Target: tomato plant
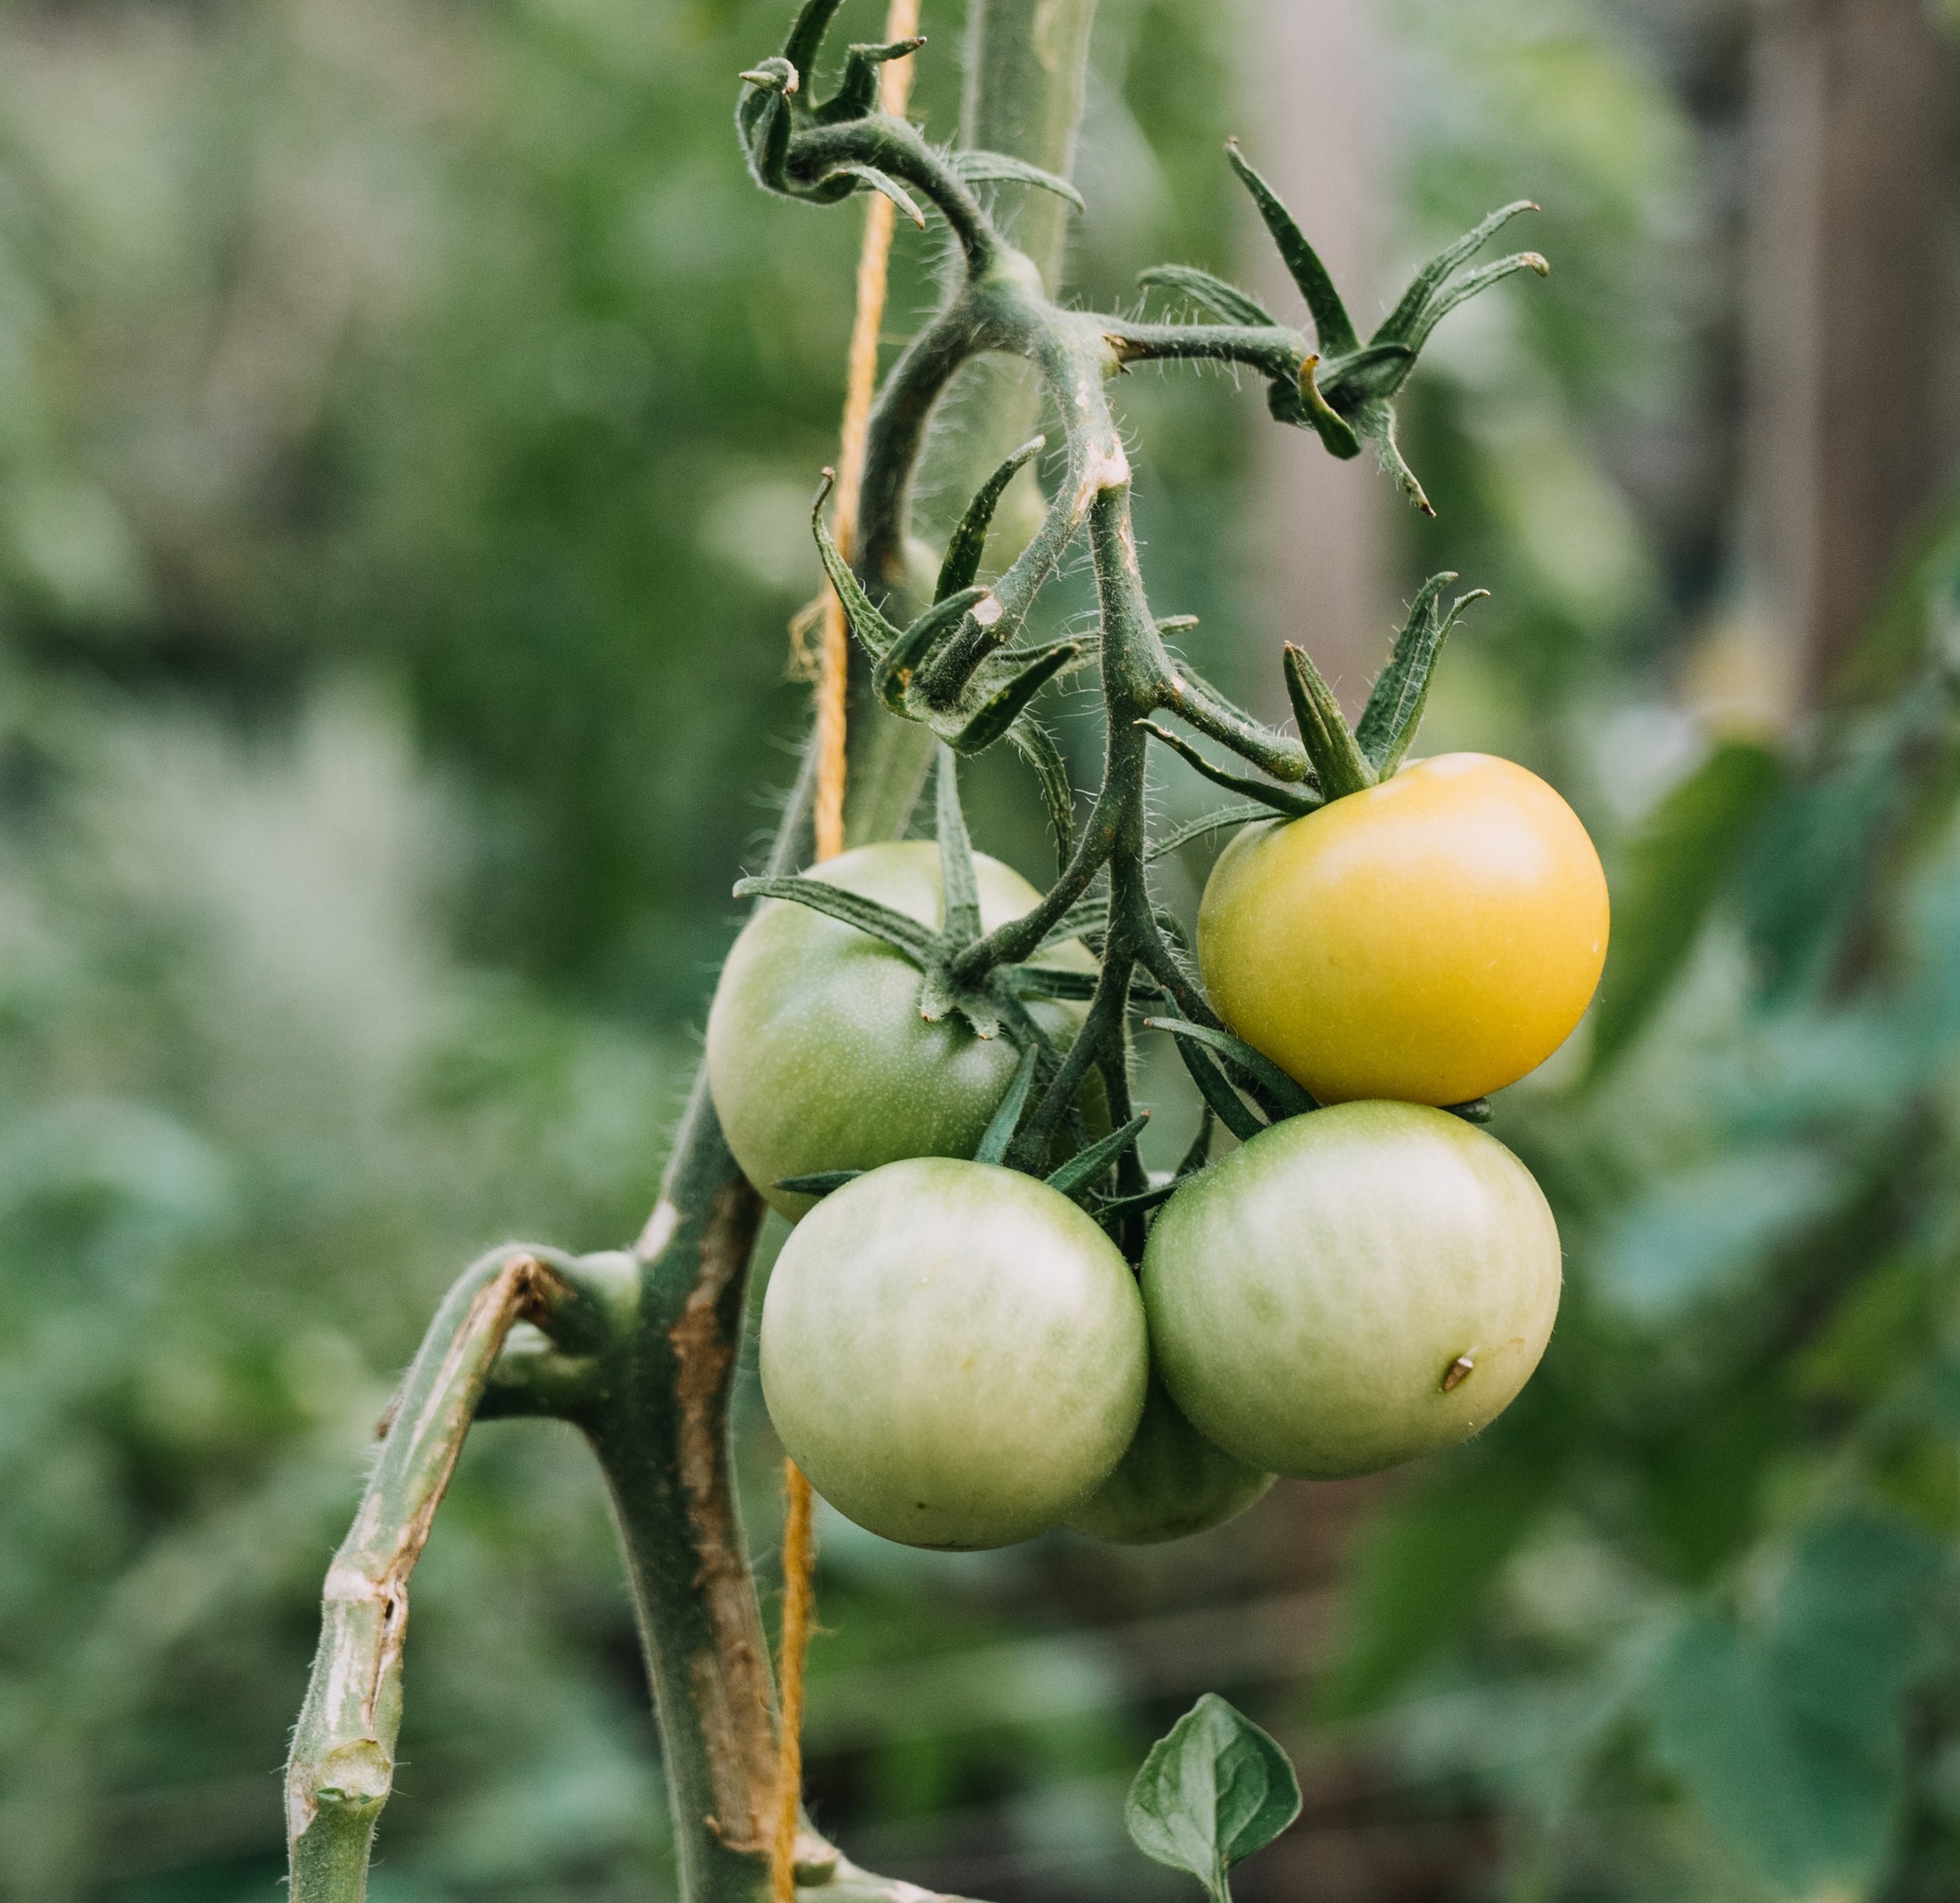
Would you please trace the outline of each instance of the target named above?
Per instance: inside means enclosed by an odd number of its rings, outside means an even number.
[[[1014,1075],[1020,1053],[1006,1038],[980,1037],[965,1016],[951,1013],[934,1021],[921,1016],[922,971],[889,943],[804,905],[765,900],[741,932],[724,966],[708,1020],[706,1066],[714,1101],[731,1150],[751,1182],[782,1213],[797,1217],[814,1199],[777,1188],[782,1180],[827,1172],[868,1170],[909,1157],[971,1157]],[[875,901],[936,931],[943,920],[940,855],[929,842],[864,846],[826,862],[804,875]],[[1034,909],[1041,894],[999,860],[973,855],[981,923],[990,929]],[[1080,1022],[1081,1005],[1039,999],[1029,1008],[1049,1037],[1065,1043]],[[1073,940],[1049,949],[1043,963],[1055,968],[1093,974],[1095,960]]]
[[[826,1499],[868,1530],[910,1545],[972,1550],[1020,1541],[1058,1523],[1109,1476],[1133,1438],[1143,1406],[1148,1357],[1141,1301],[1128,1263],[1093,1219],[1067,1198],[1026,1174],[972,1162],[925,1158],[887,1165],[845,1186],[803,1218],[778,1258],[764,1303],[760,1371],[771,1416],[787,1447]]]
[[[1544,1196],[1526,1168],[1495,1138],[1444,1111],[1398,1102],[1354,1102],[1277,1124],[1178,1190],[1156,1222],[1144,1258],[1144,1288],[1157,1364],[1171,1394],[1200,1431],[1245,1462],[1297,1477],[1333,1478],[1374,1471],[1468,1438],[1507,1407],[1536,1366],[1552,1331],[1561,1278],[1560,1239]]]
[[[1421,590],[1355,728],[1303,653],[1283,657],[1297,733],[1254,720],[1172,652],[1144,586],[1112,378],[1136,361],[1229,362],[1263,380],[1271,415],[1348,461],[1369,448],[1415,506],[1430,505],[1397,447],[1394,402],[1439,321],[1464,300],[1545,262],[1529,253],[1462,268],[1525,205],[1507,206],[1430,262],[1366,341],[1292,215],[1234,146],[1227,149],[1307,307],[1311,337],[1233,284],[1183,266],[1145,274],[1198,319],[1096,315],[1053,302],[1038,263],[1008,243],[976,186],[1075,192],[1025,154],[944,150],[880,101],[880,68],[923,43],[852,46],[830,91],[819,59],[838,0],[806,0],[778,53],[743,73],[736,125],[752,177],[767,192],[819,205],[871,190],[949,234],[947,299],[893,364],[869,418],[849,561],[815,502],[812,532],[857,651],[855,705],[882,708],[845,830],[884,841],[904,832],[935,761],[934,844],[873,844],[806,870],[835,821],[840,754],[815,738],[765,872],[734,889],[762,903],[732,953],[710,1019],[708,1052],[651,1217],[631,1250],[579,1257],[514,1244],[469,1271],[431,1326],[329,1585],[321,1650],[288,1770],[294,1903],[355,1903],[393,1765],[404,1585],[473,1413],[562,1419],[585,1434],[611,1489],[660,1717],[686,1903],[752,1903],[762,1889],[895,1902],[921,1892],[854,1869],[797,1819],[793,1727],[778,1753],[767,1650],[729,1474],[727,1417],[762,1196],[800,1215],[762,1304],[760,1372],[772,1419],[809,1480],[862,1526],[909,1543],[972,1549],[1023,1539],[1064,1520],[1118,1541],[1182,1537],[1250,1504],[1276,1473],[1354,1473],[1446,1444],[1491,1419],[1531,1371],[1557,1304],[1558,1242],[1535,1184],[1510,1153],[1461,1120],[1406,1102],[1319,1107],[1303,1085],[1468,1098],[1529,1068],[1584,1007],[1605,929],[1583,832],[1531,776],[1495,762],[1432,762],[1398,775],[1462,598],[1445,608],[1440,576]],[[932,567],[908,512],[929,418],[967,364],[989,352],[1033,365],[1058,435],[1040,526],[987,583],[978,580],[996,504],[1046,441],[1023,443],[983,483]],[[1146,1768],[1132,1824],[1221,1895],[1229,1864],[1285,1821],[1290,1781],[1258,1739],[1204,1704]],[[1004,745],[1031,767],[1055,833],[1058,873],[1040,893],[972,850],[958,793],[960,761]],[[1167,1180],[1146,1173],[1132,1090],[1138,1031],[1169,1031],[1206,1105],[1197,1136]],[[1200,923],[1210,993],[1151,887],[1150,862],[1187,838],[1278,815],[1228,853]],[[1093,669],[1104,716],[1102,761],[1086,814],[1037,703],[1051,683]],[[1237,794],[1238,803],[1169,837],[1152,837],[1147,794],[1155,746]],[[1282,1030],[1299,1014],[1363,1052],[1430,1066],[1361,1083],[1313,1070],[1258,1013],[1265,988]],[[1348,935],[1320,964],[1374,960],[1392,981],[1340,1007],[1287,990],[1297,939]],[[1029,631],[1036,598],[1080,543],[1095,580],[1096,625],[1053,640]],[[1001,85],[1056,88],[1061,120],[1082,80],[1007,59]],[[1558,839],[1566,856],[1546,871],[1521,847]],[[1021,12],[1023,52],[1053,8]],[[1218,1123],[1243,1146],[1214,1163]]]
[[[1443,1106],[1472,1101],[1518,1080],[1555,1051],[1578,1023],[1596,990],[1607,950],[1608,896],[1598,857],[1578,818],[1551,787],[1520,766],[1482,755],[1453,754],[1424,761],[1301,819],[1246,828],[1225,849],[1206,885],[1198,920],[1197,946],[1209,995],[1227,1023],[1325,1104],[1376,1097]]]

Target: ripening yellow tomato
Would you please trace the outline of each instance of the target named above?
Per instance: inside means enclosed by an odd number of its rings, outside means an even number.
[[[1471,1101],[1517,1080],[1548,1057],[1572,1032],[1593,995],[1607,950],[1609,901],[1599,857],[1580,821],[1552,787],[1514,762],[1462,752],[1415,762],[1376,787],[1341,799],[1304,818],[1246,828],[1220,856],[1204,892],[1197,932],[1200,964],[1214,1005],[1233,1032],[1277,1062],[1323,1104],[1379,1098],[1443,1106]]]

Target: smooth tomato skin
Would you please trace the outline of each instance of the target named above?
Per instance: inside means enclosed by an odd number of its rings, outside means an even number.
[[[1204,1438],[1186,1420],[1159,1380],[1152,1375],[1138,1431],[1115,1469],[1088,1501],[1071,1515],[1068,1523],[1075,1530],[1108,1542],[1130,1545],[1157,1544],[1187,1537],[1221,1525],[1256,1502],[1272,1485],[1275,1476],[1248,1466]]]
[[[813,1201],[775,1190],[779,1180],[824,1171],[872,1168],[907,1158],[935,1155],[970,1158],[1014,1075],[1020,1054],[1006,1039],[982,1040],[957,1016],[928,1024],[918,1014],[922,974],[896,949],[844,923],[786,900],[762,905],[735,941],[709,1010],[706,1056],[710,1090],[730,1148],[749,1180],[778,1211],[795,1220]],[[936,929],[942,920],[942,892],[937,847],[931,842],[894,842],[854,849],[805,874],[873,898]],[[983,926],[989,929],[1032,910],[1041,895],[1009,866],[975,854]],[[1050,1034],[1066,1041],[1081,1021],[1083,1006],[1040,1002],[1030,1007]],[[1096,961],[1085,948],[1073,942],[1043,954],[1042,964],[1093,972]]]
[[[1246,1463],[1299,1478],[1340,1478],[1381,1470],[1478,1433],[1513,1399],[1538,1363],[1555,1321],[1561,1280],[1561,1246],[1551,1209],[1530,1172],[1496,1139],[1444,1111],[1404,1103],[1351,1102],[1273,1125],[1181,1190],[1163,1209],[1147,1244],[1142,1282],[1157,1368],[1171,1395],[1200,1432]],[[1468,1374],[1446,1389],[1449,1370],[1465,1355],[1474,1363]]]
[[[1032,1177],[972,1162],[925,1158],[885,1166],[824,1198],[794,1231],[776,1263],[762,1306],[759,1362],[765,1398],[780,1438],[819,1494],[855,1523],[892,1541],[933,1549],[972,1550],[1013,1544],[1056,1524],[1106,1479],[1133,1438],[1143,1407],[1149,1359],[1142,1301],[1124,1257],[1083,1210]]]
[[[1579,1022],[1595,992],[1607,951],[1609,900],[1597,853],[1577,816],[1553,789],[1521,766],[1489,756],[1460,752],[1417,762],[1381,783],[1297,821],[1250,826],[1236,835],[1216,864],[1201,902],[1197,943],[1202,974],[1216,1007],[1234,1032],[1280,1064],[1322,1104],[1381,1098],[1440,1106],[1470,1101],[1518,1080],[1556,1051]]]

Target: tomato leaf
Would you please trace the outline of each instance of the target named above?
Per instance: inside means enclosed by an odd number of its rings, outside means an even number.
[[[1204,1885],[1215,1903],[1229,1903],[1228,1870],[1278,1837],[1299,1816],[1302,1801],[1297,1778],[1284,1752],[1269,1735],[1217,1695],[1207,1694],[1153,1747],[1131,1787],[1125,1807],[1125,1825],[1136,1847],[1153,1861],[1189,1873]]]
[[[813,507],[812,525],[822,564],[844,608],[848,624],[874,659],[883,656],[899,638],[899,631],[872,602],[838,549],[822,520],[822,510],[835,481],[835,471],[826,470]]]
[[[1628,851],[1627,874],[1615,894],[1612,945],[1595,1012],[1589,1078],[1597,1079],[1634,1040],[1681,971],[1732,863],[1784,780],[1785,769],[1777,755],[1754,741],[1731,740],[1718,745],[1698,770],[1665,797],[1642,824]]]
[[[1861,1514],[1815,1527],[1799,1544],[1768,1617],[1743,1623],[1710,1612],[1689,1622],[1662,1660],[1649,1696],[1656,1749],[1736,1860],[1780,1895],[1866,1894],[1886,1860],[1905,1792],[1900,1701],[1927,1660],[1928,1596],[1941,1571],[1937,1549],[1901,1523]]]
[[[1356,731],[1358,744],[1381,778],[1390,777],[1401,764],[1414,740],[1425,709],[1435,669],[1448,636],[1465,609],[1475,602],[1488,598],[1488,590],[1475,590],[1457,599],[1446,612],[1440,605],[1440,592],[1456,575],[1446,572],[1430,578],[1419,593],[1394,647],[1389,664],[1377,681]]]

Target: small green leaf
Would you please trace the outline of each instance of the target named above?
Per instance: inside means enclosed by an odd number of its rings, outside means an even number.
[[[1285,786],[1272,784],[1234,773],[1211,761],[1178,735],[1153,721],[1138,723],[1152,736],[1171,749],[1207,779],[1223,787],[1258,801],[1269,812],[1297,818],[1318,809],[1323,802],[1315,795]]]
[[[1513,275],[1527,271],[1542,278],[1550,275],[1550,265],[1540,254],[1521,252],[1468,275],[1435,299],[1408,340],[1411,351],[1419,351],[1441,320],[1460,305]]]
[[[1045,1179],[1048,1186],[1063,1195],[1073,1196],[1096,1182],[1137,1139],[1150,1120],[1150,1114],[1146,1111],[1071,1158]]]
[[[1227,1873],[1231,1866],[1272,1841],[1299,1816],[1302,1801],[1297,1778],[1284,1752],[1269,1735],[1217,1695],[1208,1694],[1153,1748],[1132,1785],[1125,1807],[1125,1824],[1136,1847],[1155,1861],[1189,1873],[1204,1885],[1216,1903],[1228,1903]]]
[[[982,1138],[973,1158],[978,1163],[998,1166],[1003,1164],[1017,1132],[1033,1084],[1040,1056],[1038,1048],[1032,1046],[1024,1050],[1017,1072]]]
[[[1202,270],[1192,267],[1169,265],[1150,268],[1139,274],[1138,282],[1143,287],[1158,287],[1178,292],[1208,310],[1227,322],[1251,328],[1277,327],[1277,321],[1253,296]]]
[[[1010,967],[1004,975],[1017,995],[1084,1002],[1093,997],[1099,980],[1096,973],[1064,970],[1026,964]]]
[[[857,179],[863,186],[888,198],[919,230],[924,230],[928,224],[924,211],[897,181],[879,168],[864,164],[851,163],[838,166],[831,176],[843,174]]]
[[[1419,593],[1395,644],[1389,663],[1376,683],[1356,732],[1357,742],[1381,779],[1390,777],[1405,758],[1419,728],[1439,659],[1447,637],[1465,609],[1475,602],[1488,598],[1488,591],[1475,590],[1456,600],[1446,612],[1439,605],[1442,590],[1457,577],[1447,571],[1430,578]]]
[[[837,93],[813,115],[816,122],[826,125],[843,123],[864,117],[877,109],[879,101],[880,66],[892,60],[906,56],[926,44],[924,37],[915,37],[890,43],[852,45],[848,50],[844,73]]]

